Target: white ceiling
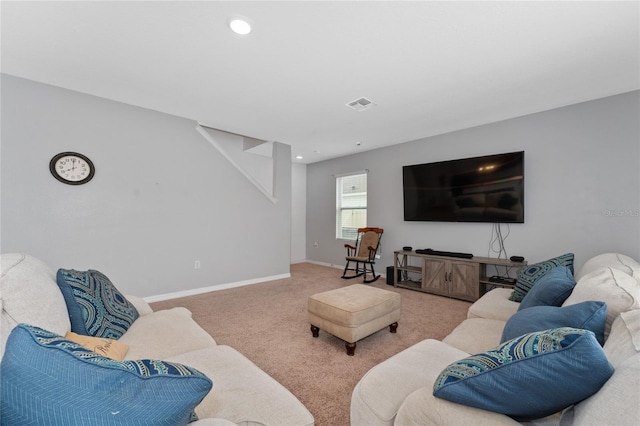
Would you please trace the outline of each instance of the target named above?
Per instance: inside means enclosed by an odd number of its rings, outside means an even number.
[[[346,1],[201,1],[121,2],[113,1],[57,2],[1,2],[2,72],[200,121],[204,125],[265,140],[291,144],[293,156],[305,157],[297,162],[310,163],[638,89],[639,85],[639,1],[566,2]],[[236,14],[251,19],[254,30],[243,37],[229,31],[227,19]],[[344,104],[361,97],[370,99],[378,105],[360,113]]]

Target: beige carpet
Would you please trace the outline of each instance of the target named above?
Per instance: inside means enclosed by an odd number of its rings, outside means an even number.
[[[342,280],[338,269],[306,263],[292,265],[290,278],[160,302],[152,303],[154,311],[182,305],[192,311],[194,319],[221,344],[232,346],[290,390],[312,413],[318,426],[349,426],[350,394],[360,378],[373,366],[423,339],[441,339],[465,318],[470,303],[393,287],[386,284],[383,277],[371,285],[402,294],[402,311],[397,333],[390,333],[388,327],[358,342],[354,357],[346,356],[344,342],[322,331],[318,339],[312,337],[307,319],[307,300],[309,295],[361,282],[361,278]]]

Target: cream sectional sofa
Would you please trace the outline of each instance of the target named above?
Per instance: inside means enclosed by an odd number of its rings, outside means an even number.
[[[142,298],[126,296],[127,300],[136,307],[139,316],[119,340],[130,347],[124,360],[157,359],[181,364],[195,368],[210,378],[213,383],[212,389],[194,410],[200,419],[192,425],[314,425],[314,418],[302,403],[289,391],[245,357],[231,347],[220,345],[193,320],[189,311],[184,308],[176,308],[154,312]],[[23,323],[39,327],[62,336],[71,330],[69,314],[62,294],[56,282],[56,274],[43,262],[31,256],[20,254],[3,254],[1,258],[2,270],[0,301],[2,309],[0,356],[4,353],[7,340],[11,332],[18,324]]]
[[[483,296],[470,307],[467,318],[442,341],[427,339],[403,351],[374,367],[364,375],[353,391],[351,406],[351,422],[352,426],[397,425],[516,425],[521,423],[503,414],[448,401],[434,396],[434,384],[441,372],[451,364],[469,356],[490,350],[500,344],[503,331],[507,322],[518,310],[518,303],[509,300],[512,289],[494,289]],[[595,394],[556,414],[522,422],[549,425],[613,425],[618,426],[638,424],[640,417],[640,264],[626,255],[607,253],[588,260],[574,276],[577,283],[562,306],[571,306],[584,301],[599,300],[607,303],[604,351],[607,360],[616,371]],[[511,389],[513,399],[520,398],[519,389]]]

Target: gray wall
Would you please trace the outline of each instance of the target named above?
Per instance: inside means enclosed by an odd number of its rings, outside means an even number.
[[[382,259],[377,263],[380,272],[393,263],[393,251],[407,245],[417,248],[431,248],[439,250],[468,252],[487,257],[492,236],[492,224],[417,222],[403,222],[402,166],[406,165],[525,150],[525,224],[502,225],[503,234],[509,233],[505,243],[508,255],[523,255],[530,263],[568,252],[575,253],[578,267],[593,255],[604,252],[620,252],[640,260],[640,178],[639,91],[619,95],[451,133],[309,165],[307,169],[307,258],[313,261],[344,266],[344,241],[335,239],[335,181],[332,175],[368,169],[368,225],[383,227],[385,231],[382,241]]]
[[[292,166],[292,212],[291,225],[292,231],[291,254],[291,263],[305,262],[306,258],[306,170],[307,166],[304,164],[296,164],[295,162]]]
[[[193,121],[26,80],[2,75],[1,203],[1,252],[27,252],[40,258],[53,268],[98,269],[105,273],[124,292],[141,296],[156,295],[289,274],[291,234],[291,163],[289,145],[276,144],[274,155],[274,194],[278,201],[274,205],[194,129],[197,124]],[[96,177],[86,185],[71,186],[60,183],[51,176],[47,166],[53,155],[66,150],[86,154],[96,165]],[[201,260],[201,269],[194,269],[194,260]]]

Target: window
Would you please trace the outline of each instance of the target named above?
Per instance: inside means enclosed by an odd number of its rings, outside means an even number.
[[[357,236],[357,229],[367,225],[367,172],[358,172],[355,174],[336,176],[336,238],[341,239],[355,240]]]

